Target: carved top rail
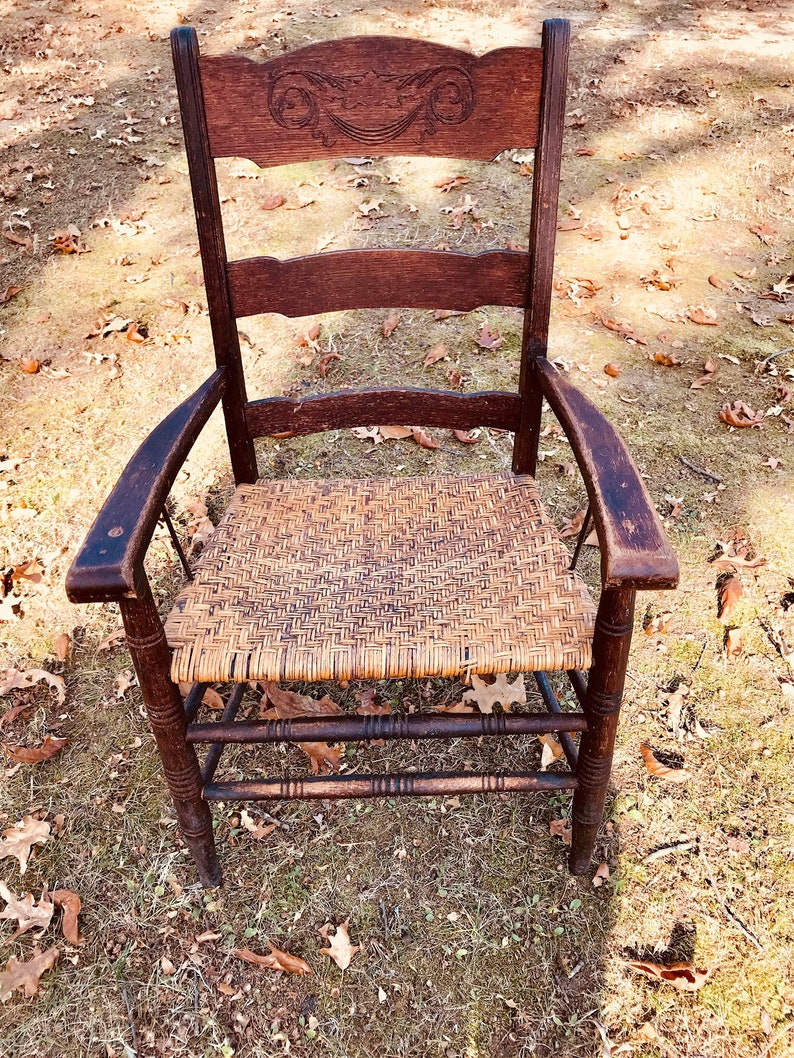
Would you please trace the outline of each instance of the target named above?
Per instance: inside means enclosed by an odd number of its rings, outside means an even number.
[[[370,152],[380,155],[428,155],[488,160],[507,147],[533,147],[537,143],[542,54],[539,48],[506,48],[478,57],[457,49],[419,40],[373,36],[321,42],[261,64],[243,56],[202,56],[199,60],[211,150],[213,157],[245,156],[262,167]]]

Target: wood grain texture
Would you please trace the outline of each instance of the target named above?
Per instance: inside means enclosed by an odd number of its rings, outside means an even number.
[[[527,254],[517,251],[490,251],[475,255],[427,250],[387,249],[355,249],[318,254],[281,261],[270,256],[230,262],[228,268],[233,312],[238,318],[268,311],[291,317],[356,308],[442,308],[466,311],[485,305],[524,306],[527,289]]]
[[[535,473],[541,420],[541,402],[531,378],[531,363],[537,357],[546,357],[552,289],[560,176],[562,157],[570,32],[570,24],[563,19],[546,20],[543,25],[542,45],[544,57],[540,109],[539,137],[533,176],[532,205],[529,239],[529,279],[523,332],[519,391],[523,397],[521,425],[514,442],[513,469],[516,473]]]
[[[569,773],[511,772],[489,773],[435,773],[365,775],[339,775],[331,777],[317,777],[232,781],[207,784],[203,794],[207,800],[325,799],[360,797],[432,796],[466,793],[486,793],[556,791],[577,788],[577,778]]]
[[[604,589],[600,597],[593,642],[593,663],[589,674],[585,710],[588,720],[588,729],[581,737],[576,773],[580,781],[574,797],[572,816],[572,838],[569,867],[574,875],[585,874],[589,868],[604,809],[611,771],[615,740],[632,635],[635,591]]]
[[[482,425],[513,431],[518,423],[519,399],[517,394],[497,391],[468,394],[426,389],[379,388],[370,390],[342,391],[299,399],[283,397],[268,398],[248,403],[246,410],[247,426],[253,437],[277,434],[301,435],[328,430],[359,426],[386,425],[418,425],[466,430]]]
[[[221,883],[221,873],[215,850],[211,814],[202,794],[203,784],[194,747],[186,743],[185,734],[187,723],[181,695],[169,675],[170,656],[160,618],[147,580],[144,575],[138,582],[138,598],[121,600],[121,611],[130,652],[149,719],[161,759],[167,784],[171,793],[180,828],[193,858],[203,886],[214,886]]]
[[[213,722],[190,725],[187,732],[188,742],[269,743],[292,741],[365,741],[381,739],[417,739],[497,736],[555,732],[584,731],[588,725],[585,715],[568,713],[555,715],[512,714],[490,714],[420,715],[416,714],[404,715],[396,714],[294,719],[227,723]]]
[[[256,481],[257,469],[253,443],[245,428],[244,408],[247,397],[237,327],[232,309],[227,276],[227,257],[215,166],[210,154],[204,96],[198,67],[199,53],[196,32],[191,26],[179,26],[171,32],[171,45],[197,228],[216,363],[228,369],[228,385],[222,402],[233,471],[237,484]]]
[[[514,48],[496,50],[478,58],[469,53],[429,42],[404,38],[369,36],[317,43],[260,64],[242,56],[204,56],[199,60],[213,157],[244,156],[263,167],[322,158],[367,154],[441,156],[488,160],[507,147],[532,147],[536,144],[542,56],[538,49]]]
[[[677,560],[649,496],[622,438],[601,412],[544,358],[535,361],[535,374],[543,394],[565,431],[579,466],[587,490],[600,544],[602,584],[607,588],[661,589],[677,586],[679,573]]]
[[[219,367],[199,389],[172,412],[153,430],[128,463],[90,530],[66,577],[66,592],[71,602],[115,601],[135,595],[145,553],[171,486],[195,440],[221,398],[226,384],[226,370]]]

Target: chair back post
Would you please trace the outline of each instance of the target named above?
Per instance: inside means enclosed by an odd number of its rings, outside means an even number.
[[[546,356],[551,302],[564,122],[570,33],[570,23],[563,19],[550,19],[543,22],[542,39],[543,65],[538,140],[535,155],[532,208],[529,237],[529,274],[523,335],[519,387],[522,405],[520,426],[514,438],[513,472],[535,474],[543,397],[534,377],[533,364],[536,359]]]
[[[228,385],[222,400],[234,477],[237,484],[255,482],[258,475],[253,442],[245,418],[246,393],[239,339],[228,283],[225,243],[215,167],[211,152],[200,77],[197,35],[191,26],[179,26],[171,32],[171,43],[198,234],[216,362],[228,369]]]

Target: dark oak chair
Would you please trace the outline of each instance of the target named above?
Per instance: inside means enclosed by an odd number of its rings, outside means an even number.
[[[194,29],[174,29],[172,43],[217,367],[201,387],[156,427],[130,461],[70,569],[66,589],[73,602],[117,601],[180,825],[204,885],[220,882],[208,800],[378,796],[574,790],[570,870],[587,871],[603,813],[631,637],[636,590],[675,587],[678,574],[675,557],[625,445],[603,415],[550,364],[546,358],[570,26],[554,19],[543,24],[542,48],[505,48],[480,57],[420,40],[363,37],[316,44],[262,63],[238,56],[200,57]],[[507,250],[468,254],[428,250],[354,249],[283,260],[268,257],[227,261],[214,159],[241,155],[263,167],[370,152],[380,155],[428,155],[488,160],[511,145],[536,148],[528,253]],[[354,308],[395,307],[471,309],[486,304],[525,309],[519,392],[464,393],[394,388],[248,400],[235,321],[265,311],[294,316]],[[259,480],[253,439],[268,435],[406,423],[455,428],[494,427],[514,433],[512,473],[355,481]],[[557,731],[570,771],[309,776],[304,779],[214,780],[225,743],[508,736]],[[234,720],[247,681],[379,679],[533,671],[548,714],[330,716],[249,722]],[[164,626],[144,572],[144,557],[175,476],[217,404],[223,406],[237,490]],[[545,511],[534,479],[544,398],[564,429],[582,474],[600,546],[601,590],[596,607]],[[202,724],[194,719],[209,682],[234,685],[221,720]],[[582,711],[562,712],[546,673],[566,672]],[[194,744],[211,743],[201,766]],[[184,702],[177,684],[193,684]]]

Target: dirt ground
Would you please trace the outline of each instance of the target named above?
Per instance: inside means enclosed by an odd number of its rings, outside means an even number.
[[[24,819],[51,828],[26,865],[0,857],[4,901],[68,888],[82,899],[80,944],[59,910],[47,927],[14,938],[17,920],[2,911],[0,967],[58,948],[35,996],[16,991],[0,1005],[0,1056],[330,1055],[458,1058],[622,1054],[656,1058],[776,1058],[794,1049],[791,711],[794,700],[794,259],[794,84],[791,61],[794,4],[760,0],[539,3],[229,3],[5,1],[0,62],[0,395],[0,668],[63,677],[65,700],[45,678],[0,697],[0,739],[10,748],[0,775],[2,831]],[[607,821],[590,877],[569,877],[559,830],[570,800],[460,798],[257,807],[215,808],[225,887],[202,891],[177,831],[113,606],[71,607],[62,588],[69,562],[119,471],[149,429],[210,373],[212,350],[168,45],[172,25],[195,24],[204,51],[267,58],[311,42],[364,32],[419,36],[475,51],[537,43],[542,17],[570,17],[574,33],[550,350],[559,367],[621,427],[681,559],[680,590],[641,598]],[[263,170],[240,158],[219,164],[230,257],[266,252],[280,257],[349,246],[446,246],[471,252],[526,241],[532,155],[519,144],[487,166],[444,159],[355,160]],[[516,384],[521,322],[517,312],[489,308],[445,319],[408,309],[388,336],[381,326],[389,311],[241,321],[250,395],[321,392],[363,383],[453,384],[468,391]],[[378,444],[347,431],[258,445],[262,476],[408,474],[509,467],[511,438],[483,429],[471,445],[438,430],[435,450],[401,438]],[[175,485],[171,514],[186,538],[201,536],[203,506],[215,517],[232,488],[220,423],[213,418]],[[562,527],[584,503],[569,451],[549,417],[538,480]],[[450,681],[392,682],[373,689],[397,710],[456,702],[464,689]],[[432,766],[438,746],[346,748],[344,767],[364,757],[376,767]],[[709,974],[698,991],[682,991],[630,969],[635,960],[690,963]],[[148,569],[165,611],[180,581],[165,533],[154,542]],[[234,951],[267,952],[270,943],[308,961],[312,975],[285,975],[244,962]],[[347,921],[357,952],[344,972],[324,954],[320,930]],[[290,746],[267,753],[256,766],[305,773],[300,751]],[[69,742],[43,763],[19,763],[17,746],[41,746],[46,736]],[[353,708],[366,686],[302,688]],[[457,762],[495,763],[493,750],[462,741],[452,749]],[[538,740],[524,739],[498,766],[540,761]],[[680,773],[677,782],[647,772],[641,744]],[[477,345],[485,323],[505,339],[498,350]],[[588,547],[583,570],[595,584],[598,556]],[[449,357],[425,366],[426,352],[442,342]],[[241,775],[243,757],[230,755],[224,774]],[[603,885],[593,884],[596,864],[610,868]]]

